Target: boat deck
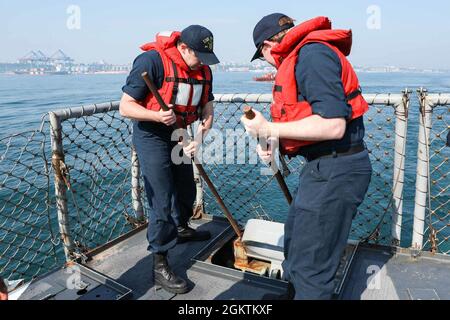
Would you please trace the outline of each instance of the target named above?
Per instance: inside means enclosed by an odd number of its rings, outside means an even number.
[[[286,282],[239,271],[232,268],[232,263],[223,260],[221,256],[231,256],[232,252],[231,246],[226,250],[227,246],[234,238],[233,231],[225,219],[218,218],[195,221],[193,227],[210,231],[213,236],[209,242],[188,243],[179,245],[169,252],[169,260],[176,272],[188,279],[192,289],[187,295],[174,295],[154,286],[152,275],[152,257],[147,251],[146,230],[143,229],[118,242],[97,250],[92,259],[86,266],[100,275],[105,275],[110,288],[114,288],[116,296],[109,290],[100,289],[99,285],[92,285],[95,281],[84,278],[86,282],[91,284],[85,292],[70,295],[62,289],[61,270],[49,274],[34,281],[23,295],[22,299],[101,299],[118,297],[117,292],[128,298],[142,300],[262,300],[266,294],[280,294],[286,289]],[[336,285],[336,298],[348,300],[413,300],[450,299],[450,257],[425,253],[421,253],[419,257],[413,258],[409,250],[365,245],[356,245],[349,243],[348,251]],[[48,292],[53,283],[59,283],[60,290]],[[36,288],[48,288],[46,293]]]
[[[426,252],[420,252],[420,256],[415,258],[409,249],[370,246],[366,245],[359,247],[353,261],[347,280],[340,298],[347,300],[450,300],[450,256],[436,255]]]
[[[231,271],[226,268],[205,263],[212,268],[206,267],[195,261],[202,251],[209,255],[210,250],[214,250],[215,245],[219,246],[234,235],[227,221],[220,219],[195,221],[193,227],[202,230],[209,230],[213,236],[209,242],[186,243],[178,245],[168,253],[169,263],[180,276],[187,278],[192,289],[188,294],[177,296],[158,289],[154,286],[152,275],[152,257],[147,250],[146,229],[141,232],[95,256],[88,266],[114,279],[121,284],[133,290],[133,299],[154,300],[237,300],[241,299],[260,300],[266,293],[282,293],[286,286],[284,282],[266,279],[236,271]]]

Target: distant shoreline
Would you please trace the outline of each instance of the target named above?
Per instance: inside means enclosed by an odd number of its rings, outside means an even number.
[[[56,74],[17,74],[13,72],[0,72],[0,75],[11,76],[31,76],[35,77],[50,76],[67,76],[90,75],[128,75],[130,72],[104,72],[86,73],[82,73]],[[419,74],[446,75],[450,74],[450,71],[438,71],[440,72],[432,71],[407,71],[409,72],[403,71],[399,72],[395,71],[391,72],[381,71],[357,71],[356,74]],[[221,71],[214,71],[216,72],[233,74],[234,73],[257,73],[253,71],[225,71],[219,70]]]
[[[24,76],[32,76],[36,77],[43,76],[56,76],[54,75],[61,76],[66,76],[87,75],[125,75],[129,74],[129,72],[117,71],[118,72],[112,71],[106,71],[104,72],[84,73],[78,73],[58,74],[45,73],[43,74],[28,74],[30,73],[19,74],[12,72],[0,72],[0,75]]]

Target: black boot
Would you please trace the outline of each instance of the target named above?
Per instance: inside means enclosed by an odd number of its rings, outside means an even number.
[[[183,279],[176,276],[170,268],[167,259],[166,255],[162,254],[154,254],[154,280],[155,284],[161,286],[165,290],[171,293],[178,294],[186,294],[189,290],[187,282]]]
[[[211,236],[210,232],[206,231],[197,231],[193,229],[188,226],[181,226],[177,228],[178,232],[178,237],[177,241],[179,244],[191,241],[204,241],[208,240],[212,237]]]

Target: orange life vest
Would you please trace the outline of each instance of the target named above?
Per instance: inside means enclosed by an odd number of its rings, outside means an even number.
[[[352,106],[352,116],[350,121],[360,117],[368,111],[368,105],[361,94],[359,81],[353,68],[346,57],[350,54],[352,43],[352,35],[351,30],[332,30],[330,20],[325,17],[319,17],[303,23],[295,27],[288,32],[280,44],[272,49],[271,54],[275,60],[278,71],[276,76],[273,94],[274,103],[271,107],[271,113],[274,122],[288,122],[297,121],[313,115],[311,105],[306,101],[299,101],[299,96],[301,96],[296,79],[295,70],[301,48],[307,44],[312,43],[321,43],[332,49],[339,57],[342,67],[342,71],[341,78],[348,104]],[[319,142],[304,141],[287,139],[280,139],[280,150],[282,154],[292,155],[297,154],[300,149],[305,146],[314,144]]]
[[[177,43],[181,34],[180,32],[163,32],[156,35],[156,42],[145,44],[140,48],[144,51],[156,50],[161,57],[164,69],[164,79],[163,84],[159,92],[164,101],[168,104],[174,105],[174,111],[177,116],[177,126],[183,128],[199,119],[199,109],[208,103],[212,77],[211,72],[208,66],[202,66],[197,70],[191,70],[185,62],[177,48]],[[156,99],[150,92],[143,104],[147,109],[159,112],[161,108]]]

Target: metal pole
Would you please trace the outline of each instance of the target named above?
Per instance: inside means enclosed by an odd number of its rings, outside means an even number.
[[[289,205],[291,205],[293,201],[293,199],[289,189],[279,168],[274,169],[274,175]],[[247,119],[252,120],[255,118],[255,114],[251,106],[245,106],[243,111]],[[259,142],[259,137],[258,140]]]
[[[393,245],[395,246],[399,246],[401,242],[402,223],[403,211],[403,195],[405,171],[406,151],[406,145],[408,114],[410,99],[409,98],[411,91],[406,88],[403,92],[403,98],[401,103],[394,104],[396,119],[395,130],[396,134],[395,139],[394,169],[393,182],[393,192],[394,206],[395,210],[392,219],[392,231]]]
[[[420,107],[420,120],[418,144],[418,162],[417,167],[416,190],[414,216],[413,231],[412,248],[415,250],[422,250],[423,246],[423,241],[425,229],[425,221],[426,213],[428,188],[429,170],[428,166],[429,154],[428,150],[429,146],[429,137],[431,129],[431,114],[433,109],[433,105],[427,98],[427,90],[422,88],[417,92],[419,93]]]
[[[62,140],[62,127],[60,118],[51,112],[49,114],[51,127],[50,128],[52,152],[52,166],[54,171],[55,183],[55,191],[57,210],[59,227],[61,238],[63,242],[65,255],[67,261],[71,261],[73,254],[75,245],[74,245],[73,240],[70,235],[69,216],[67,202],[66,190],[67,186],[64,180],[64,175],[63,171],[64,163],[64,154]]]
[[[203,217],[205,215],[204,202],[203,185],[201,177],[198,169],[197,166],[193,165],[194,180],[196,184],[196,204],[193,213],[193,218],[195,219],[199,219]],[[191,139],[193,139],[194,135],[194,128],[192,124],[188,129],[188,133],[189,133]]]
[[[136,219],[140,222],[144,222],[145,218],[144,217],[144,212],[142,203],[141,199],[140,176],[140,166],[138,158],[137,153],[134,146],[132,146],[132,204],[134,211],[136,214]]]

